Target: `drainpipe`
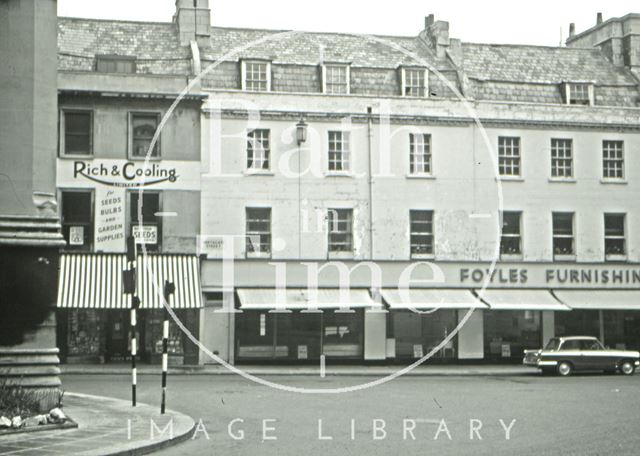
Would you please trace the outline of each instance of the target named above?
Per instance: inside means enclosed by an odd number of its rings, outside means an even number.
[[[369,105],[367,108],[367,138],[368,160],[368,182],[369,216],[369,260],[373,260],[374,245],[373,236],[373,186],[372,163],[372,109]]]

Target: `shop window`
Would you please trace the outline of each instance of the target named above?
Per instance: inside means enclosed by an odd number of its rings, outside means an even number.
[[[537,311],[521,311],[501,310],[484,313],[484,336],[485,358],[490,361],[521,362],[525,349],[539,349],[542,343],[541,312]]]
[[[424,255],[433,255],[434,251],[433,217],[433,211],[427,210],[410,210],[410,244],[411,256],[414,257]]]
[[[271,253],[271,208],[246,208],[246,253],[247,257],[270,257]]]
[[[278,314],[266,312],[250,311],[245,311],[236,318],[236,350],[238,359],[270,359],[276,357],[275,334],[275,319]],[[288,351],[285,346],[277,351],[282,356],[288,356]]]
[[[61,209],[63,234],[67,243],[66,249],[71,250],[91,250],[93,239],[93,195],[92,191],[63,191],[61,195]]]
[[[247,133],[247,170],[270,170],[270,131],[267,129],[255,129],[257,130],[252,130]]]
[[[604,214],[604,235],[605,253],[606,259],[611,260],[622,259],[626,254],[625,225],[625,214]]]
[[[350,158],[349,133],[341,131],[328,131],[328,171],[350,171]]]
[[[518,255],[522,254],[521,241],[521,212],[517,211],[504,211],[502,214],[502,225],[500,247],[500,253],[503,255]]]
[[[425,174],[430,175],[432,171],[432,166],[431,162],[432,158],[431,149],[431,134],[410,134],[410,174],[415,175]]]
[[[349,82],[350,70],[348,65],[327,64],[323,66],[323,92],[327,94],[349,94]]]
[[[557,178],[573,178],[573,164],[572,143],[572,139],[551,139],[551,176]]]
[[[425,97],[427,94],[427,70],[423,68],[401,68],[402,78],[402,95],[409,97]]]
[[[158,158],[160,155],[160,135],[149,154],[149,149],[160,122],[160,113],[130,113],[130,130],[131,134],[130,143],[131,156],[134,158],[145,158],[148,156],[151,158]]]
[[[323,354],[329,357],[346,358],[360,357],[363,353],[363,313],[361,308],[355,311],[345,313],[333,311],[328,311],[323,313]]]
[[[161,247],[162,232],[160,218],[156,215],[160,210],[160,192],[155,192],[143,191],[141,196],[139,191],[135,190],[130,192],[130,216],[131,234],[139,245],[143,243],[148,251],[159,251]],[[138,213],[140,207],[141,213],[141,220]]]
[[[605,140],[603,143],[603,179],[624,179],[624,152],[623,148],[624,146],[623,141],[615,141]]]
[[[574,213],[552,213],[553,235],[553,251],[555,256],[571,255],[575,255],[574,228]]]
[[[270,62],[262,61],[242,61],[242,89],[249,91],[271,91],[271,77]]]
[[[389,326],[393,328],[392,332],[395,336],[396,358],[400,359],[407,358],[420,358],[430,352],[436,347],[454,331],[457,325],[457,311],[448,309],[440,309],[436,312],[418,313],[406,310],[401,310],[392,312]],[[454,337],[439,351],[429,360],[433,361],[454,359],[456,355],[456,338]]]
[[[328,248],[329,252],[353,252],[353,235],[352,231],[353,227],[353,213],[352,209],[328,209]]]
[[[136,73],[136,58],[132,56],[102,55],[98,55],[95,57],[96,61],[96,71],[103,73]]]
[[[498,137],[498,163],[500,176],[511,176],[516,177],[521,175],[521,162],[520,141],[520,137]]]
[[[60,127],[63,133],[60,136],[62,143],[60,149],[64,155],[92,155],[93,117],[92,111],[84,110],[65,110],[61,111]]]

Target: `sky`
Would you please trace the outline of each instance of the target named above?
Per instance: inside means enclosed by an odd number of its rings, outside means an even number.
[[[210,0],[213,26],[236,27],[391,35],[416,36],[423,27],[425,15],[433,13],[437,19],[450,22],[450,36],[469,42],[527,44],[558,46],[568,35],[569,23],[574,21],[577,33],[595,25],[597,12],[602,12],[605,20],[632,12],[640,13],[640,2],[636,0],[581,0],[501,0],[444,0],[431,2],[423,0],[400,0],[380,2],[369,0],[316,0],[312,1],[294,0]],[[63,16],[129,20],[170,22],[175,9],[175,0],[58,0],[58,15]]]

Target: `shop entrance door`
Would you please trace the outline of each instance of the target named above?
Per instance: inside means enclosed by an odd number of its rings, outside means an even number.
[[[106,342],[106,362],[122,362],[129,359],[129,334],[128,315],[127,311],[108,311]]]

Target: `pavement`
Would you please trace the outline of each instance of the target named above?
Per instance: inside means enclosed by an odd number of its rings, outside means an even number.
[[[427,362],[403,374],[409,376],[503,376],[528,374],[538,372],[535,368],[528,367],[521,365],[443,365],[431,364]],[[237,370],[256,376],[320,376],[320,367],[311,365],[299,366],[236,365]],[[333,367],[329,365],[324,368],[324,376],[377,377],[390,375],[406,367],[405,365],[363,366],[338,365]],[[63,375],[77,374],[112,375],[125,375],[131,373],[131,368],[129,364],[66,364],[60,366]],[[205,375],[238,375],[238,372],[221,365],[194,365],[188,366],[169,366],[169,372],[176,374]],[[161,373],[160,365],[137,365],[138,375],[157,375]]]
[[[178,443],[190,437],[195,425],[194,420],[185,414],[170,410],[161,416],[158,408],[138,403],[134,409],[129,401],[85,394],[72,393],[66,392],[63,399],[65,413],[79,425],[76,429],[43,431],[13,434],[0,437],[0,455],[23,456],[80,455],[84,456],[113,455],[137,455],[159,450]]]

